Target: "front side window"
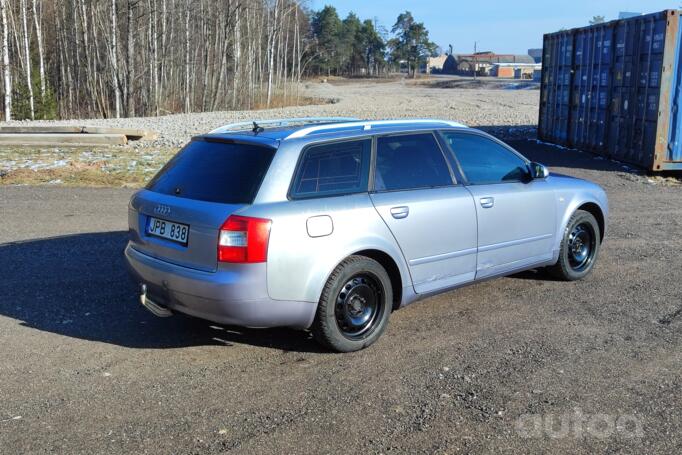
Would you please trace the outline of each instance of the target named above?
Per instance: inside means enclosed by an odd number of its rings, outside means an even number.
[[[511,151],[492,140],[478,135],[462,133],[444,132],[444,137],[454,152],[467,179],[470,184],[489,184],[524,181],[529,177],[527,163],[520,157]]]
[[[428,188],[452,185],[453,181],[445,158],[433,134],[423,134],[416,134],[382,137],[378,138],[375,179],[375,190],[380,191],[389,191]]]
[[[292,190],[292,196],[296,198],[337,195],[364,192],[368,190],[369,165],[371,154],[371,139],[335,143],[312,146],[306,149],[295,178]]]

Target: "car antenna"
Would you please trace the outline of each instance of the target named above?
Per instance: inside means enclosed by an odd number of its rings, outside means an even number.
[[[256,121],[253,122],[253,127],[252,132],[256,134],[260,133],[264,131],[264,128],[258,125]]]

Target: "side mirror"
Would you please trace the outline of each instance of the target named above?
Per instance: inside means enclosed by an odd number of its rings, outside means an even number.
[[[539,163],[535,162],[531,162],[529,166],[530,170],[530,174],[532,179],[546,179],[549,175],[549,171],[547,167]]]

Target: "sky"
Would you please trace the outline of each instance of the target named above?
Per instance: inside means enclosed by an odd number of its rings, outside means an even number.
[[[607,20],[617,19],[619,11],[633,11],[647,13],[680,7],[681,1],[661,0],[505,0],[498,1],[482,0],[420,0],[416,1],[394,0],[310,0],[310,6],[317,11],[327,4],[334,6],[343,19],[351,10],[363,19],[375,19],[389,31],[399,14],[406,10],[411,11],[416,20],[424,23],[430,34],[430,39],[446,51],[451,43],[455,53],[472,53],[476,41],[478,51],[493,51],[499,53],[512,53],[525,54],[529,48],[542,48],[542,37],[544,33],[586,25],[594,15],[605,16]]]

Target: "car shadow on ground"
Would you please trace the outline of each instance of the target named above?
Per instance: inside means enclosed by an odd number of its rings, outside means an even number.
[[[536,268],[516,273],[507,277],[515,279],[534,281],[553,282],[559,282],[564,281],[553,276],[544,268]]]
[[[323,351],[306,332],[284,329],[249,329],[225,327],[202,320],[181,315],[162,319],[153,316],[138,303],[136,287],[127,274],[123,253],[127,238],[127,231],[80,234],[0,245],[0,268],[2,276],[0,283],[0,315],[17,320],[22,325],[39,330],[76,338],[113,344],[133,348],[148,348],[157,349],[209,345],[227,345],[248,344],[290,351],[315,352]]]

